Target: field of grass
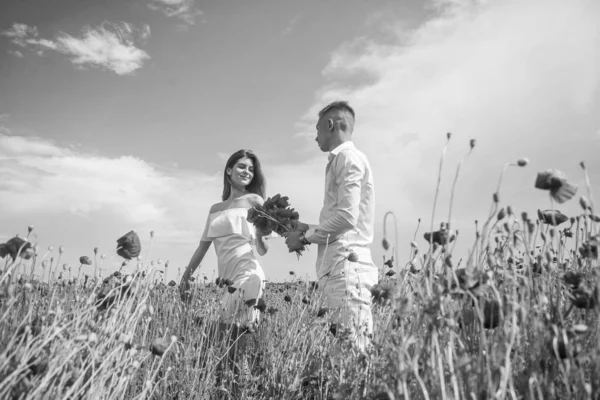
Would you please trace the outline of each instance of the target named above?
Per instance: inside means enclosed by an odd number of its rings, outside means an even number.
[[[288,283],[267,284],[259,325],[235,341],[237,372],[234,377],[226,363],[229,341],[215,334],[212,322],[221,290],[214,282],[194,282],[192,300],[188,305],[181,301],[178,286],[154,282],[151,265],[134,259],[128,262],[133,274],[97,279],[57,279],[58,261],[48,265],[48,258],[22,243],[19,248],[4,246],[5,263],[0,276],[0,399],[199,399],[222,398],[263,399],[567,399],[596,399],[600,393],[600,340],[597,324],[598,296],[598,221],[590,195],[580,198],[582,213],[568,218],[552,209],[530,216],[500,206],[496,192],[488,218],[481,226],[464,265],[453,265],[451,255],[455,241],[448,223],[426,237],[431,246],[424,249],[412,244],[412,259],[397,261],[391,274],[390,263],[381,266],[381,282],[373,289],[375,326],[372,348],[363,354],[346,347],[334,354],[335,339],[327,314],[313,285],[291,276]],[[569,197],[569,183],[559,174],[539,175],[537,185],[559,203]],[[50,283],[33,280],[28,272],[34,262],[46,263]],[[217,372],[225,364],[222,382],[216,381]]]

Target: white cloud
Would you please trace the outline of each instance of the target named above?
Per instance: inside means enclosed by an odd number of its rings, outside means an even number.
[[[203,15],[203,12],[195,6],[195,0],[149,0],[148,6],[150,9],[159,11],[168,17],[175,17],[183,21],[179,28],[184,29],[195,24],[196,18]]]
[[[150,57],[145,51],[137,47],[145,43],[150,35],[150,27],[144,24],[140,30],[128,23],[123,22],[119,24],[107,22],[97,27],[85,27],[80,38],[64,33],[60,33],[53,39],[40,38],[37,27],[30,27],[24,24],[15,23],[12,28],[2,32],[1,35],[10,38],[11,42],[18,46],[30,49],[39,55],[43,55],[44,51],[50,50],[67,55],[78,69],[88,66],[110,70],[119,75],[126,75],[131,74],[142,66]]]
[[[599,122],[600,56],[600,34],[596,26],[600,18],[600,3],[592,0],[565,1],[559,0],[522,0],[490,1],[446,0],[432,2],[436,15],[414,30],[406,31],[401,21],[382,20],[386,28],[379,26],[377,35],[367,35],[345,44],[335,51],[322,73],[327,83],[316,95],[316,101],[298,125],[299,131],[313,140],[316,112],[331,100],[346,99],[356,109],[357,121],[354,140],[369,156],[374,169],[377,192],[377,211],[380,216],[390,209],[399,214],[404,239],[411,237],[417,218],[423,217],[428,230],[439,159],[447,131],[454,132],[444,170],[441,202],[436,217],[436,225],[447,216],[448,195],[458,159],[467,152],[469,138],[477,138],[477,147],[465,163],[459,182],[454,217],[468,222],[484,216],[476,213],[487,208],[500,170],[504,162],[527,156],[533,161],[528,170],[506,174],[515,188],[505,185],[505,191],[513,195],[501,198],[529,207],[544,197],[534,190],[531,183],[535,172],[531,168],[562,168],[573,176],[581,159],[592,160],[596,158],[589,143]]]
[[[189,216],[197,213],[198,207],[208,209],[210,202],[206,198],[205,193],[219,193],[219,178],[200,174],[192,175],[184,172],[178,175],[168,175],[158,167],[149,164],[135,157],[125,156],[110,158],[82,153],[57,145],[47,139],[0,134],[0,210],[16,215],[68,213],[84,216],[104,211],[127,224],[149,230],[161,231],[163,237],[180,239],[185,236],[188,242],[196,240],[191,229],[196,228],[195,224],[189,224]]]

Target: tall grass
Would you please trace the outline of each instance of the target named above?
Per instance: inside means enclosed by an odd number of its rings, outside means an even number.
[[[487,221],[473,244],[466,267],[455,267],[449,259],[451,239],[438,241],[444,232],[429,236],[430,247],[421,257],[415,244],[398,281],[384,274],[374,291],[374,345],[363,354],[349,347],[334,355],[335,339],[318,291],[294,276],[288,283],[267,285],[259,326],[239,336],[219,335],[215,329],[221,288],[205,281],[194,284],[191,303],[181,303],[178,287],[154,282],[152,265],[139,261],[134,274],[84,279],[57,280],[54,274],[59,261],[48,263],[49,283],[37,281],[30,272],[15,278],[20,266],[37,261],[7,256],[0,287],[0,399],[186,399],[235,398],[252,399],[505,399],[596,398],[600,393],[600,366],[598,318],[598,261],[597,217],[589,200],[582,201],[583,213],[556,227],[500,207],[497,193]],[[232,346],[237,349],[234,361],[228,358]]]

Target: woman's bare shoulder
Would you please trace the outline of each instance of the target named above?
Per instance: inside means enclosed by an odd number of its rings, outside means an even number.
[[[211,214],[217,212],[222,211],[228,208],[228,206],[226,202],[221,202],[212,205],[209,212]]]

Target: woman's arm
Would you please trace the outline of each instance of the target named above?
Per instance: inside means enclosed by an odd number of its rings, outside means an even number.
[[[269,246],[266,236],[257,230],[256,245],[258,253],[261,256],[265,255],[268,252]]]
[[[210,241],[201,241],[195,252],[194,252],[182,277],[180,284],[180,295],[182,300],[186,301],[189,299],[189,295],[190,285],[189,280],[202,261],[207,252],[210,247],[211,243]]]

